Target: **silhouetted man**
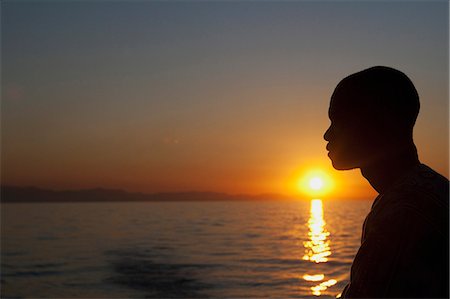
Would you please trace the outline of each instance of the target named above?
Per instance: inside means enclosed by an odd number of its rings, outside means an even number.
[[[338,170],[360,168],[363,175],[379,194],[364,222],[360,248],[352,264],[350,281],[342,293],[342,297],[347,298],[400,297],[404,298],[431,297],[449,297],[449,239],[448,218],[449,180],[419,162],[416,148],[413,142],[413,129],[419,110],[419,97],[413,84],[407,76],[398,70],[380,66],[367,69],[347,77],[338,84],[331,98],[329,113],[331,125],[324,135],[333,167]],[[429,132],[439,138],[440,132]]]

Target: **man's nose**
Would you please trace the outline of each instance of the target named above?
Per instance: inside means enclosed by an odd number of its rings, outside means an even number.
[[[323,140],[330,141],[331,133],[331,125],[326,131],[324,134],[323,138],[325,139]]]

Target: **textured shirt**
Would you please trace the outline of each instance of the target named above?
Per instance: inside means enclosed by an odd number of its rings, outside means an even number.
[[[421,164],[415,167],[399,180],[388,190],[376,198],[369,213],[364,222],[360,248],[352,264],[350,280],[341,295],[345,298],[449,298],[449,181],[425,165]]]

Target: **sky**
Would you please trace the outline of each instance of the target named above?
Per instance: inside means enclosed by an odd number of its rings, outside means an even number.
[[[449,3],[444,1],[165,1],[11,1],[1,1],[1,183],[10,185],[36,186],[58,190],[101,187],[143,192],[179,191],[193,190],[256,194],[265,193],[298,194],[297,182],[311,171],[323,171],[333,183],[334,189],[330,196],[338,198],[371,198],[376,194],[356,170],[341,172],[333,170],[327,156],[323,134],[329,125],[328,108],[330,97],[337,83],[347,75],[375,65],[391,66],[405,72],[415,84],[420,96],[421,108],[414,135],[421,160],[448,178],[448,83]]]

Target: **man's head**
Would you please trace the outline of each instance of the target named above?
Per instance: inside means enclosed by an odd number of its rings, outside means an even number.
[[[407,143],[412,143],[412,132],[420,107],[418,94],[412,82],[404,73],[389,67],[378,66],[367,69],[344,78],[337,86],[332,95],[329,110],[329,117],[331,121],[331,125],[325,133],[324,138],[328,143],[327,148],[334,167],[339,170],[361,168],[377,161]]]

